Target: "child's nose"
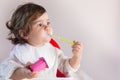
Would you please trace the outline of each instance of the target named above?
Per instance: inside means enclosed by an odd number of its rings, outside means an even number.
[[[52,29],[51,28],[50,26],[45,26],[45,28],[44,29],[48,31]]]

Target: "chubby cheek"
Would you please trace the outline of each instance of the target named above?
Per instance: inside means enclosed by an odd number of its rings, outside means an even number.
[[[50,35],[48,34],[53,31],[51,30],[53,29],[47,30],[49,31],[42,29],[41,30],[39,29],[35,30],[32,30],[29,35],[29,40],[33,42],[39,42],[37,43],[44,42],[49,42],[51,39]]]
[[[38,41],[43,41],[44,37],[43,39],[43,32],[39,32],[41,33],[37,33],[34,35],[34,39],[36,39]]]
[[[28,37],[29,37],[29,40],[32,41],[40,41],[42,38],[42,36],[40,32],[35,31],[31,31],[31,32]]]

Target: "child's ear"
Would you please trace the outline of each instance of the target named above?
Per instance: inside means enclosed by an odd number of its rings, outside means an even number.
[[[19,34],[23,39],[27,40],[28,38],[29,37],[25,34],[24,30],[19,30]]]

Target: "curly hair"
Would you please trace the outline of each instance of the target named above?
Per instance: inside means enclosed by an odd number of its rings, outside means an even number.
[[[18,6],[18,7],[13,14],[10,20],[7,22],[6,23],[7,28],[11,31],[10,32],[8,35],[9,35],[8,40],[9,40],[13,43],[11,44],[23,44],[28,42],[20,36],[19,31],[22,30],[24,31],[24,35],[28,35],[31,29],[32,22],[36,19],[42,15],[46,12],[46,9],[41,6],[37,4],[31,3],[26,3],[26,4]]]

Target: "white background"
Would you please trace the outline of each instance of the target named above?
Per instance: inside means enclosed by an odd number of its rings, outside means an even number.
[[[2,62],[9,54],[10,50],[13,45],[6,39],[9,32],[5,25],[6,21],[10,19],[11,15],[18,5],[28,2],[34,2],[43,6],[47,9],[52,25],[54,29],[55,34],[56,34],[70,40],[78,40],[84,43],[84,51],[81,63],[81,68],[79,69],[84,71],[95,80],[120,80],[120,30],[120,1],[118,0],[0,0],[0,62]],[[58,41],[66,55],[70,56],[72,55],[71,50],[71,45]]]

